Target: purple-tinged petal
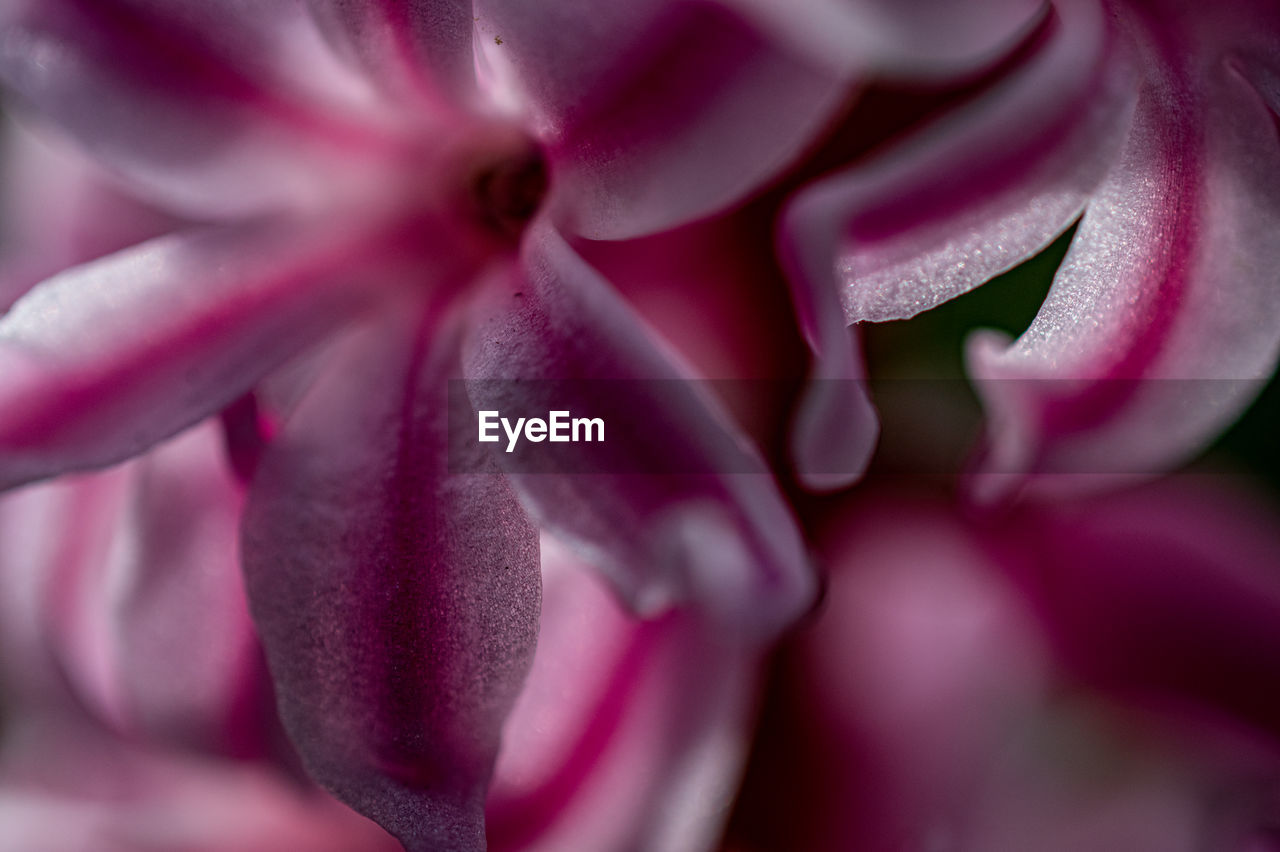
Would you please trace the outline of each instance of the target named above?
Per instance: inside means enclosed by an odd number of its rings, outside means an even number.
[[[1210,66],[1204,87],[1189,85],[1174,68],[1164,68],[1145,86],[1123,155],[1093,199],[1044,305],[1028,330],[1013,344],[990,332],[972,337],[968,359],[990,417],[989,450],[974,486],[978,500],[997,500],[1033,474],[1144,474],[1181,462],[1239,415],[1275,367],[1280,347],[1280,292],[1275,283],[1280,261],[1280,147],[1274,115],[1230,58]],[[1079,487],[1081,479],[1046,477],[1036,487]]]
[[[547,147],[554,174],[554,213],[566,229],[597,238],[623,238],[661,230],[724,208],[758,188],[795,159],[844,100],[842,82],[779,50],[741,15],[709,3],[649,1],[605,4],[572,0],[535,4],[514,0],[476,0],[478,59],[488,68],[482,82],[495,100],[508,97],[523,108]]]
[[[483,804],[503,722],[532,658],[540,604],[537,535],[502,477],[493,472],[453,475],[448,472],[446,381],[456,370],[457,335],[451,320],[430,315],[419,298],[393,308],[346,339],[265,454],[253,483],[245,523],[244,561],[251,604],[276,685],[282,719],[313,778],[397,836],[412,851],[484,848]]]
[[[153,200],[196,216],[231,216],[312,201],[316,193],[331,190],[336,180],[377,168],[371,159],[385,154],[391,142],[372,113],[319,103],[282,78],[284,74],[332,94],[346,86],[320,46],[302,47],[294,36],[310,26],[306,14],[289,3],[245,4],[232,15],[224,7],[198,3],[164,4],[148,0],[17,0],[0,9],[0,78],[25,103],[69,133],[86,150]],[[327,181],[315,181],[316,169],[327,164]]]
[[[604,281],[549,226],[542,225],[528,232],[522,254],[523,269],[509,280],[495,281],[489,300],[478,305],[479,323],[464,353],[470,399],[476,409],[540,414],[559,409],[605,421],[606,441],[568,445],[571,453],[556,452],[558,445],[525,443],[516,453],[495,452],[535,518],[601,568],[633,608],[650,613],[680,602],[693,602],[710,611],[735,631],[760,637],[783,629],[812,603],[815,583],[796,525],[765,464],[718,403],[674,354],[666,349]]]
[[[775,38],[783,39],[797,50],[834,71],[850,77],[867,71],[899,77],[920,78],[964,73],[988,64],[1003,55],[1043,19],[1049,5],[1043,0],[983,0],[961,3],[938,0],[796,0],[784,4],[766,0],[720,0],[762,20]]]
[[[880,157],[802,191],[786,212],[780,230],[781,252],[791,278],[799,321],[817,357],[811,383],[801,404],[793,436],[793,456],[804,483],[818,489],[844,486],[857,479],[876,441],[875,415],[860,384],[864,376],[860,356],[842,326],[840,306],[849,322],[906,318],[970,290],[1043,248],[1079,215],[1089,191],[1102,178],[1110,150],[1119,143],[1128,112],[1129,75],[1101,10],[1091,1],[1069,7],[1048,21],[1008,79]]]
[[[34,288],[0,319],[0,486],[7,487],[74,470],[102,466],[125,459],[231,403],[263,375],[374,297],[393,275],[376,262],[379,245],[362,224],[268,221],[163,238],[58,275]]]
[[[473,46],[473,16],[471,0],[376,0],[364,3],[352,3],[341,0],[308,0],[316,20],[340,53],[370,74],[393,97],[422,101],[436,109],[457,108],[472,98],[475,86],[475,64]]]
[[[718,642],[709,626],[685,611],[642,623],[624,613],[589,567],[576,562],[563,547],[544,535],[542,548],[544,599],[538,651],[528,680],[508,722],[487,807],[490,850],[592,849],[598,852],[710,848],[720,831],[742,761],[753,702],[755,652]]]

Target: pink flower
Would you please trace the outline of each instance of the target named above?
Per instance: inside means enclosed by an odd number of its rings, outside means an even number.
[[[919,849],[957,850],[1254,850],[1274,845],[1280,774],[1280,703],[1264,685],[1274,681],[1280,653],[1280,584],[1275,512],[1216,483],[1187,477],[1085,503],[1022,510],[1003,523],[965,521],[944,500],[916,491],[868,493],[832,515],[822,539],[831,575],[825,611],[786,653],[740,809],[740,849]]]
[[[1280,347],[1280,239],[1280,144],[1275,129],[1280,106],[1280,18],[1271,2],[1208,3],[1066,0],[1050,4],[1042,26],[986,74],[962,102],[863,162],[806,188],[792,203],[782,231],[799,303],[822,361],[818,376],[859,376],[837,316],[851,323],[908,318],[967,291],[1034,255],[1079,220],[1079,228],[1038,317],[1016,342],[987,331],[972,336],[968,349],[969,368],[987,407],[990,428],[974,496],[995,501],[1029,483],[1039,490],[1072,481],[1039,474],[1156,472],[1184,461],[1240,413],[1274,369]],[[834,404],[816,390],[798,436],[801,456],[820,472],[838,426],[822,410]],[[866,441],[866,424],[845,442]]]
[[[249,600],[267,655],[284,723],[314,778],[415,848],[476,847],[483,843],[482,806],[502,724],[532,657],[540,598],[536,522],[589,552],[632,605],[651,610],[686,600],[703,606],[739,637],[768,637],[809,606],[814,586],[798,533],[765,465],[714,400],[696,389],[556,398],[554,408],[589,408],[617,430],[599,460],[673,460],[694,473],[671,476],[495,474],[491,457],[447,452],[446,379],[520,379],[519,404],[547,407],[547,381],[684,379],[690,375],[560,234],[620,237],[660,229],[729,205],[785,165],[840,102],[841,85],[773,47],[746,19],[714,6],[656,3],[586,11],[571,2],[530,14],[522,3],[287,3],[22,2],[0,11],[0,74],[24,105],[58,126],[147,200],[202,224],[64,272],[32,287],[0,321],[0,480],[6,487],[121,461],[226,408],[241,470],[253,476],[244,513],[243,558]],[[492,383],[472,382],[475,407],[493,407]],[[260,415],[243,395],[264,388]]]

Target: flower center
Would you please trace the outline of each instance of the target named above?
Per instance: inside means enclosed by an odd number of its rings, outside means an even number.
[[[479,216],[486,225],[505,235],[518,236],[541,206],[548,188],[548,171],[545,157],[537,146],[531,143],[517,152],[511,153],[476,170],[471,183],[471,195]]]

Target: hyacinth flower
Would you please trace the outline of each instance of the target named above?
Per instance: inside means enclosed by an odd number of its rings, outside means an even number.
[[[1275,508],[1219,482],[1182,477],[1104,498],[1021,510],[998,522],[975,522],[932,493],[903,489],[869,492],[834,514],[820,538],[831,576],[823,614],[786,649],[729,847],[742,852],[770,849],[945,849],[957,852],[1014,852],[1018,850],[1229,850],[1241,852],[1274,848],[1280,804],[1280,703],[1265,685],[1274,681],[1280,653],[1280,595]]]
[[[1048,4],[1048,15],[1029,37],[972,84],[962,101],[853,166],[814,183],[794,197],[781,228],[781,242],[812,341],[830,363],[823,375],[857,375],[860,367],[848,361],[839,317],[852,324],[910,318],[976,287],[1036,254],[1078,222],[1069,250],[1034,321],[1016,341],[988,331],[973,333],[967,347],[968,370],[986,407],[989,428],[972,486],[979,501],[998,501],[1025,489],[1044,491],[1106,480],[1041,474],[1143,475],[1182,463],[1239,415],[1274,369],[1280,344],[1280,239],[1280,141],[1275,130],[1280,107],[1280,14],[1266,1],[1211,4],[1109,0],[1065,0]],[[818,411],[811,417],[817,434],[837,428]]]
[[[0,713],[6,725],[0,755],[0,849],[197,848],[227,850],[296,848],[372,852],[397,847],[392,837],[300,778],[271,699],[271,684],[236,564],[245,486],[227,463],[224,429],[211,420],[122,465],[100,473],[68,477],[0,497]],[[659,849],[707,847],[718,834],[744,758],[758,652],[719,637],[705,616],[688,609],[643,622],[625,613],[596,574],[551,538],[541,542],[544,599],[538,648],[529,678],[510,717],[487,805],[489,849]]]
[[[788,164],[842,102],[846,81],[801,60],[758,8],[662,2],[584,15],[572,3],[531,13],[520,4],[251,4],[67,3],[8,2],[0,15],[0,73],[18,103],[59,128],[149,204],[199,224],[57,275],[32,287],[0,321],[0,481],[11,486],[120,461],[224,409],[241,474],[252,481],[244,511],[243,567],[285,725],[314,778],[416,848],[480,844],[482,803],[502,721],[531,658],[538,607],[537,535],[529,516],[590,555],[634,607],[651,610],[695,599],[735,636],[768,637],[809,605],[813,585],[798,535],[768,473],[715,402],[689,385],[678,393],[543,399],[548,384],[528,380],[523,403],[592,408],[615,425],[646,418],[606,451],[632,460],[675,456],[697,473],[662,477],[456,474],[449,469],[492,470],[491,459],[446,453],[445,379],[685,379],[690,373],[574,252],[573,235],[619,238],[658,230],[730,205]],[[287,386],[257,412],[245,393],[263,384]],[[303,367],[277,383],[275,369],[303,354]]]

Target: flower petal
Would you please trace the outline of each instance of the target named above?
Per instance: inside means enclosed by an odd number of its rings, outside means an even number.
[[[342,107],[339,95],[354,86],[327,54],[304,11],[287,2],[219,4],[122,0],[94,3],[71,0],[17,0],[0,9],[0,77],[25,103],[60,126],[94,156],[128,179],[151,199],[199,217],[237,215],[308,200],[327,183],[313,179],[318,164],[342,162],[348,172],[359,170],[362,155],[385,150],[386,140],[371,124],[373,114]],[[344,99],[359,102],[358,91]],[[328,103],[315,102],[322,92]]]
[[[340,0],[308,0],[311,11],[323,30],[341,53],[369,72],[380,85],[395,97],[420,99],[438,109],[460,105],[472,97],[475,87],[475,68],[473,48],[473,17],[471,0],[385,0],[373,3],[351,3]],[[449,104],[449,97],[456,99],[457,104]]]
[[[719,833],[744,755],[753,702],[755,651],[717,642],[712,628],[685,611],[642,623],[624,613],[590,567],[576,562],[564,547],[544,535],[542,547],[544,602],[538,649],[530,676],[508,722],[487,809],[490,850],[592,849],[597,852],[710,848]]]
[[[815,279],[802,286],[819,288],[834,275],[849,322],[905,319],[972,289],[1042,250],[1077,218],[1123,141],[1135,83],[1112,26],[1093,0],[1067,5],[1051,20],[1008,75],[970,104],[932,123],[882,155],[804,190],[790,205],[781,227],[785,250],[795,257],[795,275]]]
[[[1010,346],[993,334],[974,335],[969,347],[970,368],[989,410],[991,447],[975,485],[978,499],[1000,499],[1028,473],[1144,474],[1184,460],[1240,413],[1274,369],[1280,348],[1280,298],[1275,271],[1280,265],[1280,153],[1274,116],[1231,59],[1213,65],[1203,93],[1183,88],[1172,70],[1153,76],[1143,93],[1124,153],[1092,201],[1046,301],[1028,331]],[[1040,479],[1036,487],[1077,487],[1076,477]]]
[[[759,636],[778,631],[803,612],[813,601],[814,579],[793,519],[762,459],[682,362],[664,348],[617,295],[549,226],[538,226],[526,236],[521,274],[498,284],[467,347],[464,360],[471,402],[478,409],[517,412],[569,411],[603,419],[609,431],[606,442],[571,444],[569,453],[539,452],[546,444],[526,444],[516,453],[496,453],[536,519],[547,529],[590,556],[634,609],[649,613],[681,601],[693,601],[713,612],[736,632]]]
[[[57,691],[37,684],[45,672],[56,672],[99,723],[123,735],[233,755],[261,754],[275,727],[267,721],[267,677],[245,602],[238,560],[239,489],[226,468],[218,426],[211,422],[157,448],[142,459],[104,473],[46,485],[8,496],[0,513],[0,526],[13,555],[4,567],[6,603],[30,613],[14,619],[5,644],[24,650],[10,658],[9,697],[37,704]],[[49,549],[39,546],[40,538],[59,543]]]
[[[345,341],[267,451],[255,478],[245,519],[244,562],[252,611],[268,655],[284,723],[313,778],[397,836],[412,851],[483,848],[483,803],[502,725],[532,658],[539,610],[538,537],[503,479],[492,472],[451,476],[447,471],[446,378],[454,372],[457,337],[452,322],[431,317],[416,300],[389,311]]]
[[[982,0],[958,4],[942,0],[794,0],[786,5],[767,0],[721,0],[758,17],[768,25],[774,37],[783,39],[835,71],[850,75],[871,69],[880,74],[914,78],[959,74],[990,63],[1027,34],[1044,16],[1049,4],[1040,0]]]
[[[378,291],[372,278],[381,272],[370,261],[370,235],[345,223],[260,222],[163,238],[58,275],[31,290],[0,321],[0,488],[80,469],[103,466],[125,459],[230,404],[264,374],[342,320]]]
[[[517,0],[476,0],[478,48],[491,95],[500,99],[508,89],[513,102],[527,106],[534,126],[548,148],[555,179],[554,211],[565,228],[591,237],[614,239],[654,232],[723,209],[759,187],[795,159],[843,101],[845,93],[841,80],[816,70],[772,45],[764,34],[732,11],[704,3],[650,1],[606,4],[572,0],[533,4]]]

